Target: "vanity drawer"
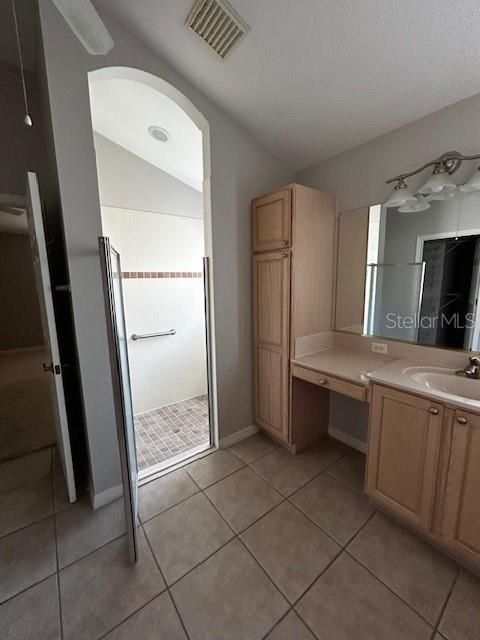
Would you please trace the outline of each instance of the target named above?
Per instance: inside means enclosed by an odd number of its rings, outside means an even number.
[[[362,385],[357,384],[326,374],[308,369],[297,365],[292,365],[292,376],[296,377],[327,389],[353,398],[360,401],[366,401],[367,393],[367,389]]]

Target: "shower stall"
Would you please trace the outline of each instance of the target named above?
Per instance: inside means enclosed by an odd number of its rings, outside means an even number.
[[[102,206],[102,230],[120,257],[123,304],[136,444],[137,462],[140,476],[148,475],[204,450],[210,446],[205,304],[203,219],[107,206]]]

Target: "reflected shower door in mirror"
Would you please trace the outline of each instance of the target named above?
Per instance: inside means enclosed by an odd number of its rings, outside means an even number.
[[[378,205],[341,213],[338,222],[338,237],[335,330],[435,346],[478,351],[480,347],[480,317],[478,304],[480,281],[480,194],[457,192],[452,197],[442,200],[432,200],[427,210],[408,213]]]

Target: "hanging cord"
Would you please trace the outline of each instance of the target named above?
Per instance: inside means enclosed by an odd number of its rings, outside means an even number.
[[[25,106],[25,113],[24,122],[26,126],[31,127],[33,124],[29,111],[28,101],[24,71],[23,57],[22,54],[20,38],[18,24],[15,1],[16,0],[12,0],[12,10],[15,28],[17,45],[22,83],[24,100]]]

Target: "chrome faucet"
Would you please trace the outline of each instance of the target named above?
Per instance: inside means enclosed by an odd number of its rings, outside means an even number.
[[[480,379],[480,357],[474,356],[469,356],[469,364],[463,369],[456,371],[456,375],[463,375],[468,378],[476,379]]]

